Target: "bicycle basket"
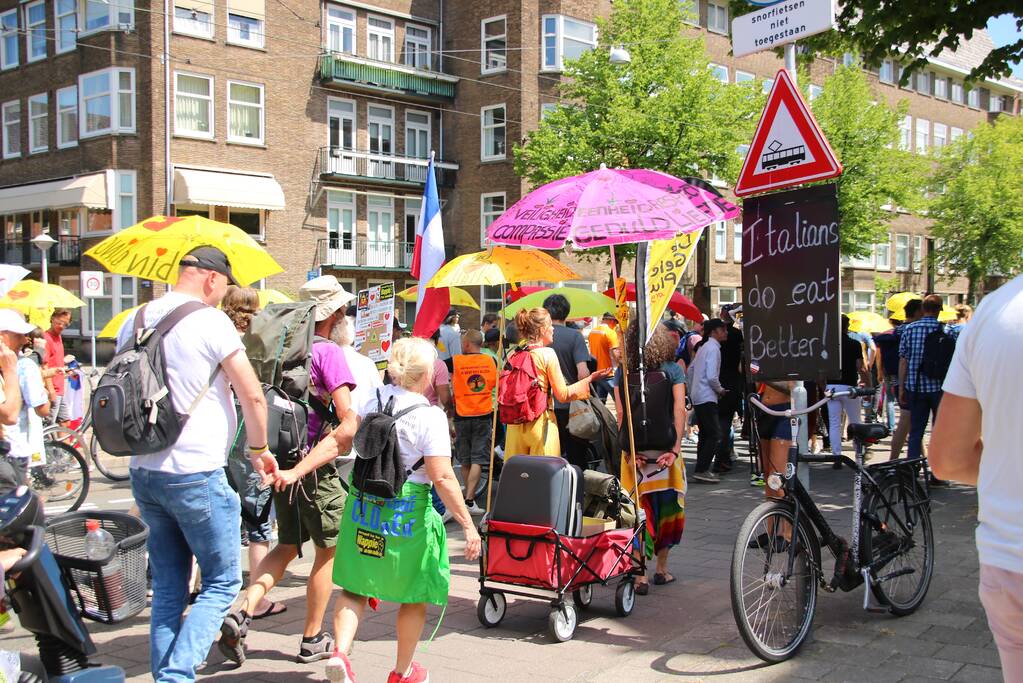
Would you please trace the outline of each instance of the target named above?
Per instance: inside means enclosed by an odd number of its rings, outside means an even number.
[[[110,624],[121,622],[141,612],[147,605],[147,571],[146,542],[149,532],[148,526],[141,520],[128,514],[119,512],[91,511],[68,513],[46,520],[46,540],[60,568],[68,589],[75,595],[82,615],[92,620]],[[89,559],[85,551],[86,521],[91,519],[98,520],[101,528],[110,533],[116,544],[116,551],[105,561]]]

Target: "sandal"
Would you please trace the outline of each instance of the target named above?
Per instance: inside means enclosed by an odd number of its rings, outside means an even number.
[[[672,583],[676,581],[676,577],[675,577],[669,573],[660,574],[662,573],[655,573],[653,581],[654,585],[664,585]]]
[[[649,592],[649,583],[645,581],[643,582],[637,582],[635,585],[635,591],[636,595],[647,595]]]
[[[287,605],[283,603],[271,601],[269,608],[262,612],[252,614],[252,619],[256,620],[280,614],[287,610]]]

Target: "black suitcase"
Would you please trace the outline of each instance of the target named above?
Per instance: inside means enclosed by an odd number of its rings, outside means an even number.
[[[560,457],[519,455],[506,459],[493,506],[492,520],[551,527],[561,535],[575,536],[581,530],[584,489],[581,470]]]

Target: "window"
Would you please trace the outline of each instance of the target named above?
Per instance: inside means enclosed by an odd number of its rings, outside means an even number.
[[[930,122],[926,120],[917,118],[916,123],[916,140],[915,144],[916,152],[923,155],[929,153],[930,141]]]
[[[11,10],[0,14],[0,68],[7,69],[19,66],[19,49],[18,30],[19,26],[17,9]]]
[[[735,74],[735,83],[738,84],[754,81],[756,77],[754,74],[736,69]]]
[[[327,215],[328,245],[328,250],[335,250],[328,260],[334,265],[355,265],[355,203],[354,194],[348,192],[328,191]]]
[[[762,84],[762,91],[765,95],[769,93],[773,87],[774,83],[774,79],[765,79]]]
[[[214,8],[212,4],[198,0],[175,0],[173,28],[174,32],[202,38],[213,38],[213,16]]]
[[[900,122],[899,127],[900,134],[899,141],[899,148],[904,151],[910,151],[912,143],[912,116],[908,115],[905,115]]]
[[[943,99],[948,99],[948,78],[934,76],[934,96]]]
[[[214,138],[213,77],[175,72],[175,99],[174,103],[175,123],[174,131],[175,135],[206,138]]]
[[[55,49],[58,54],[72,50],[77,46],[77,13],[76,0],[55,0],[54,8],[56,33],[56,44]]]
[[[328,19],[327,17],[328,27],[327,33],[328,41],[328,49],[333,52],[339,52],[351,54],[355,54],[355,34],[356,28],[354,12],[330,4],[327,9]]]
[[[915,75],[916,87],[916,91],[922,94],[932,95],[931,86],[931,74],[927,72],[920,72]]]
[[[945,124],[935,123],[933,125],[933,143],[935,150],[938,150],[945,146],[947,142],[947,127]]]
[[[3,139],[3,159],[14,158],[21,156],[21,106],[20,101],[11,101],[2,105]]]
[[[429,28],[406,24],[404,55],[404,61],[406,65],[419,69],[429,70],[431,66],[431,32]]]
[[[874,249],[875,261],[877,270],[884,271],[891,271],[891,239],[889,234],[886,240],[875,244]]]
[[[856,256],[849,259],[849,265],[855,268],[874,269],[874,255],[872,251],[865,256]]]
[[[729,83],[729,74],[728,67],[721,65],[710,63],[709,67],[716,80],[726,84]]]
[[[713,306],[715,311],[721,306],[725,304],[740,303],[739,289],[732,287],[717,287],[712,290],[712,299],[715,300]]]
[[[351,150],[355,149],[355,135],[356,125],[355,102],[351,100],[345,100],[333,98],[328,98],[328,110],[329,146],[333,149],[342,149]]]
[[[29,153],[45,152],[48,148],[48,93],[43,93],[28,98],[28,107]]]
[[[540,108],[540,119],[542,120],[546,118],[550,113],[557,109],[558,105],[557,103],[552,103],[548,102],[546,103],[541,103]]]
[[[480,287],[480,298],[481,314],[492,313],[500,314],[501,310],[505,307],[502,298],[502,287],[499,285],[485,285]]]
[[[875,294],[874,292],[854,291],[852,305],[853,311],[873,311]]]
[[[951,100],[956,103],[960,104],[964,104],[964,92],[963,83],[953,80],[951,83]]]
[[[968,92],[967,99],[967,103],[970,108],[980,109],[980,93],[979,88],[971,88]]]
[[[394,234],[395,230],[394,219],[394,202],[392,196],[368,195],[367,200],[368,217],[367,236],[368,240],[367,249],[367,265],[382,267],[394,267]]]
[[[482,248],[487,248],[494,245],[486,238],[487,229],[504,211],[506,207],[506,195],[503,191],[498,193],[485,193],[480,195],[480,243]]]
[[[373,16],[368,16],[368,57],[373,60],[390,62],[394,62],[394,24],[391,20]]]
[[[136,281],[135,277],[105,274],[104,290],[105,296],[93,298],[91,307],[82,308],[81,330],[84,335],[91,335],[94,330],[98,332],[104,326],[116,315],[121,312],[133,308],[136,304]],[[66,281],[61,277],[61,284],[75,292],[79,290],[78,275]],[[90,320],[90,312],[94,313],[95,321]]]
[[[506,112],[504,104],[481,108],[481,160],[489,160],[504,159],[506,155]]]
[[[719,221],[714,224],[714,249],[716,261],[725,261],[727,258],[727,227],[724,221]]]
[[[25,6],[26,40],[27,61],[31,62],[46,58],[47,49],[46,16],[45,4],[44,0],[38,0]]]
[[[822,87],[814,84],[810,84],[808,90],[809,97],[811,101],[815,100],[816,98],[820,96],[823,91]]]
[[[1003,100],[1002,96],[991,93],[989,100],[989,112],[994,113],[1003,111]]]
[[[258,18],[230,12],[228,16],[228,22],[227,43],[250,47],[259,48],[264,47],[264,21]]]
[[[264,87],[260,85],[228,81],[228,141],[255,144],[262,144],[264,140]]]
[[[725,34],[728,34],[728,14],[727,3],[707,2],[707,9],[708,14],[707,21],[707,27],[709,31]]]
[[[542,19],[543,32],[542,54],[542,70],[559,71],[563,69],[565,60],[577,59],[583,54],[596,46],[596,25],[562,15],[544,15]]]
[[[428,112],[410,110],[406,111],[405,129],[405,155],[412,158],[427,159],[429,155],[431,144],[431,118]]]
[[[950,132],[950,141],[955,142],[963,136],[963,129],[955,127],[951,127]]]
[[[481,73],[493,73],[507,70],[507,24],[505,15],[481,20]]]
[[[422,208],[422,200],[414,198],[404,198],[405,224],[403,240],[405,252],[406,261],[403,265],[410,268],[414,253],[414,249],[416,234]]]
[[[368,109],[369,151],[374,154],[390,156],[394,154],[394,112],[393,107],[369,105]],[[382,172],[391,168],[388,161],[388,166],[377,169]],[[384,162],[373,162],[382,166]]]
[[[131,0],[83,0],[85,9],[85,22],[84,33],[88,33],[109,28],[132,28],[134,21],[134,6]],[[207,13],[212,13],[212,5],[205,5]]]
[[[733,261],[737,263],[741,262],[742,258],[743,232],[743,227],[741,222],[733,224]]]
[[[895,65],[893,60],[883,60],[879,69],[879,79],[881,83],[894,84],[895,82]]]
[[[895,267],[896,271],[908,271],[910,268],[910,236],[907,234],[896,234],[895,239]]]
[[[58,90],[56,94],[56,112],[57,148],[66,148],[76,146],[78,138],[78,90],[76,85]]]
[[[137,220],[136,203],[136,170],[120,170],[115,172],[117,195],[115,209],[115,225],[117,229],[123,229],[135,224]]]
[[[852,53],[848,52],[844,52],[842,58],[842,65],[847,68],[851,67],[857,62],[856,56]]]
[[[84,138],[109,133],[129,133],[135,131],[134,114],[135,108],[134,69],[108,69],[81,75],[79,79],[79,137]]]
[[[248,209],[230,208],[229,213],[228,222],[256,239],[263,240],[262,219],[263,212],[258,209]]]
[[[919,273],[922,271],[922,266],[924,255],[923,236],[919,235],[914,235],[913,241],[912,268],[914,272]]]

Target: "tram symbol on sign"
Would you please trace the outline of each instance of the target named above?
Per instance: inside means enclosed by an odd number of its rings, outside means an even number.
[[[782,166],[792,166],[806,161],[806,151],[804,145],[798,145],[783,149],[782,143],[777,140],[774,140],[767,146],[770,151],[762,155],[761,160],[761,165],[764,170],[776,168]]]

